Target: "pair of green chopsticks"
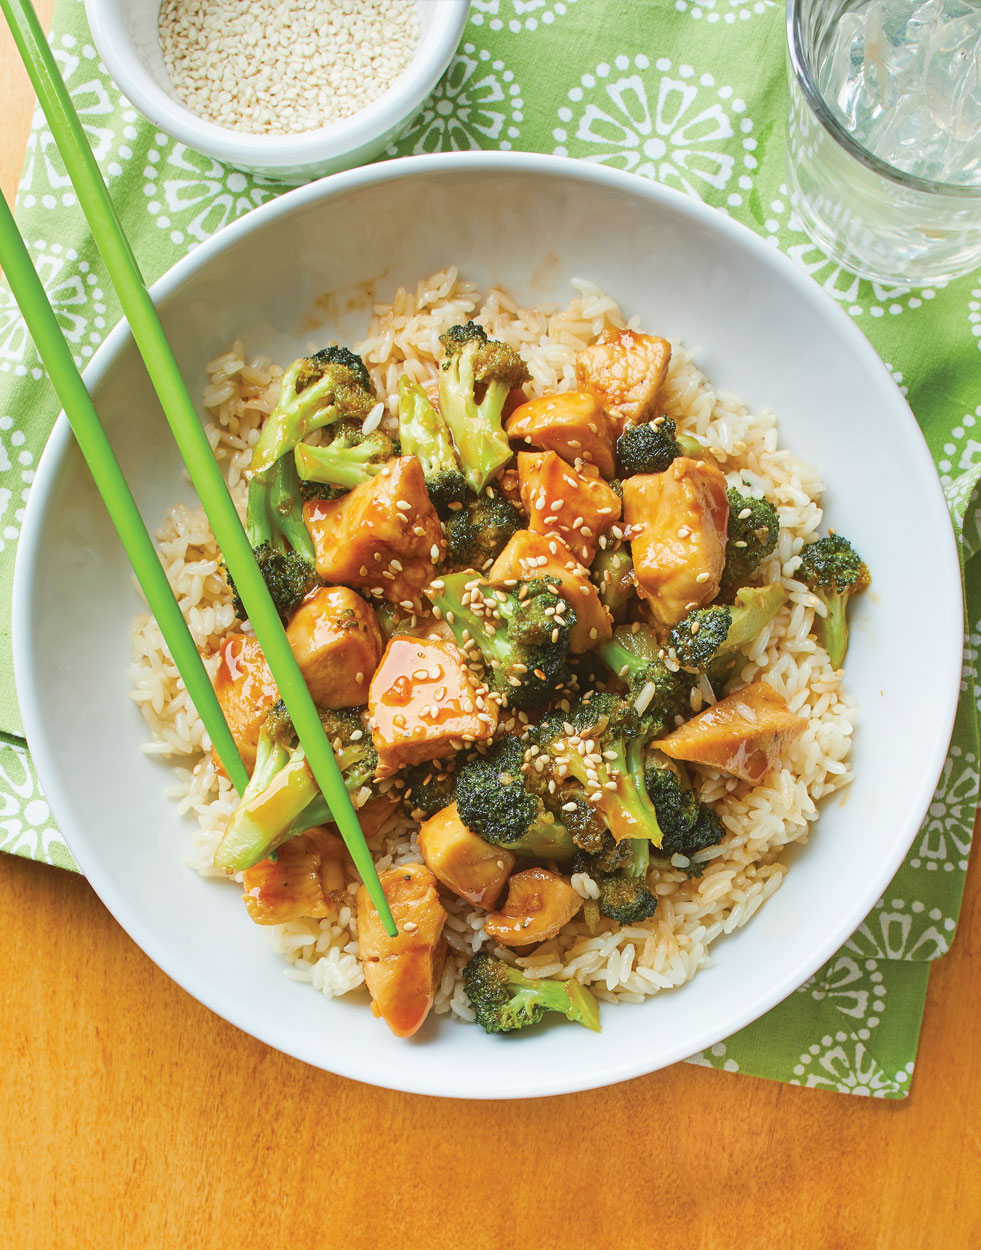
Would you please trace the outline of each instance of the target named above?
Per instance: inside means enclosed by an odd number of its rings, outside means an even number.
[[[292,719],[313,775],[390,935],[397,931],[354,809],[315,706],[298,667],[243,528],[67,90],[29,0],[0,0],[1,7],[120,301],[148,373],[279,690]],[[144,524],[5,200],[0,194],[0,262],[89,468],[183,679],[228,774],[240,794],[249,780],[220,706]]]

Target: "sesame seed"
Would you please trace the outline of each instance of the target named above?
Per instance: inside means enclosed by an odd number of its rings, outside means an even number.
[[[419,40],[420,24],[415,5],[401,0],[361,0],[348,8],[343,24],[327,19],[320,4],[282,4],[277,0],[207,0],[164,0],[158,16],[158,38],[165,66],[178,96],[193,113],[226,129],[255,134],[286,134],[306,132],[350,117],[380,97],[409,65]],[[242,50],[247,50],[249,73],[242,73]]]

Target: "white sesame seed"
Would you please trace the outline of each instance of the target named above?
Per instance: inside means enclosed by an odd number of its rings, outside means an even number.
[[[333,0],[311,0],[284,4],[281,0],[207,0],[164,0],[159,13],[159,37],[164,63],[178,94],[191,111],[220,125],[248,133],[289,134],[319,128],[354,114],[384,94],[409,63],[419,38],[420,22],[412,0],[357,0],[357,4],[340,4]]]

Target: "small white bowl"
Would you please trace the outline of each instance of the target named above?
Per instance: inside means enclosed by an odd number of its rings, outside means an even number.
[[[95,46],[114,81],[135,107],[156,127],[193,149],[226,164],[277,179],[310,179],[363,164],[375,159],[391,141],[398,137],[445,71],[462,36],[469,9],[469,0],[415,0],[420,20],[420,39],[408,68],[381,98],[344,120],[300,134],[261,135],[234,130],[199,117],[181,102],[165,67],[158,36],[159,0],[85,0],[86,14]]]

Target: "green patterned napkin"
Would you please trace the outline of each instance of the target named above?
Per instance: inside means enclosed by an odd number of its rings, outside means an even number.
[[[981,514],[972,499],[981,464],[981,274],[929,289],[890,288],[859,281],[830,262],[810,243],[790,209],[783,180],[784,79],[783,6],[774,0],[474,0],[463,42],[445,76],[390,156],[479,147],[557,153],[617,167],[681,190],[735,217],[788,253],[847,310],[890,366],[927,435],[963,546],[968,628],[963,691],[954,738],[934,802],[906,862],[857,933],[809,982],[764,1018],[690,1061],[841,1092],[895,1098],[906,1095],[912,1075],[930,961],[946,953],[955,931],[978,796],[978,658],[981,630]],[[120,95],[95,56],[80,0],[57,0],[51,43],[147,278],[153,280],[194,245],[285,187],[230,170],[154,131]],[[18,220],[77,361],[85,364],[120,312],[43,119],[35,116],[18,201]],[[0,287],[0,600],[9,602],[14,552],[34,467],[59,407],[8,291]],[[13,688],[8,619],[2,619],[0,654],[0,848],[65,867],[74,866],[43,800],[25,743]]]

